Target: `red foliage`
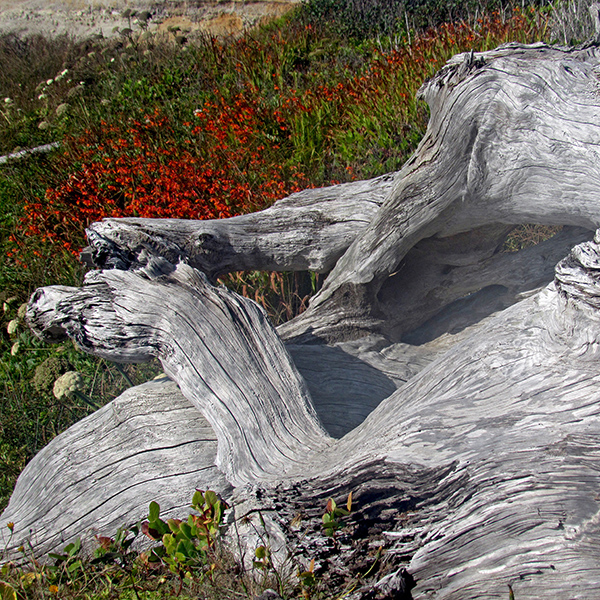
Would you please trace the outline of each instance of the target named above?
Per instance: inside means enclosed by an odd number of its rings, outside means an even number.
[[[61,244],[70,251],[77,252],[80,235],[88,224],[106,217],[124,217],[210,219],[229,217],[261,208],[286,195],[304,187],[303,175],[271,161],[271,149],[260,143],[261,124],[257,104],[239,95],[233,102],[206,103],[195,115],[195,123],[186,123],[188,137],[179,142],[180,136],[168,119],[157,110],[140,121],[131,121],[126,128],[102,122],[96,131],[86,131],[82,137],[64,140],[65,149],[58,167],[72,173],[59,185],[47,189],[44,199],[26,204],[25,234]]]
[[[464,23],[444,25],[419,36],[394,52],[375,55],[369,68],[358,75],[352,74],[331,85],[316,85],[300,93],[290,88],[282,89],[274,83],[267,95],[259,91],[249,75],[242,91],[229,98],[218,96],[195,111],[190,123],[174,123],[158,109],[141,119],[111,124],[103,122],[94,130],[62,141],[64,150],[57,166],[59,173],[64,173],[59,183],[47,189],[45,197],[26,204],[23,231],[26,235],[61,245],[71,252],[77,252],[86,225],[106,217],[137,217],[207,219],[223,218],[263,208],[282,197],[309,185],[303,172],[312,158],[293,153],[306,146],[303,139],[294,136],[311,135],[317,127],[321,129],[314,136],[324,143],[316,151],[328,152],[335,128],[351,128],[351,114],[357,107],[372,112],[379,105],[384,106],[396,126],[414,110],[413,89],[440,67],[451,54],[469,49],[479,50],[512,39],[528,38],[535,28],[519,10],[510,19],[486,18],[473,26]],[[355,178],[353,167],[342,165],[340,171],[348,178]],[[301,131],[302,117],[314,117],[313,121]]]

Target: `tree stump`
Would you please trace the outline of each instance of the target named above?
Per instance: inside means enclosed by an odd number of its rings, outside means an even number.
[[[122,363],[158,357],[173,383],[154,383],[131,390],[55,439],[25,468],[2,520],[16,522],[10,552],[29,538],[36,552],[46,552],[78,535],[105,534],[119,522],[142,517],[150,499],[177,513],[194,487],[211,488],[235,501],[237,517],[261,509],[273,543],[330,561],[333,571],[381,546],[389,575],[376,586],[356,593],[355,597],[467,599],[507,598],[509,584],[517,597],[593,599],[600,593],[600,392],[598,366],[600,342],[600,233],[592,233],[600,224],[600,56],[595,46],[572,49],[510,44],[488,53],[458,55],[419,91],[432,110],[428,131],[415,154],[400,172],[371,180],[298,193],[261,212],[220,221],[110,219],[91,225],[86,259],[102,269],[90,272],[81,288],[50,287],[36,291],[29,305],[28,320],[35,332],[51,341],[70,336],[86,351]],[[306,312],[275,330],[258,305],[214,284],[218,274],[241,269],[312,270],[330,273]],[[342,499],[352,490],[357,506],[349,522],[353,533],[342,553],[323,545],[318,523],[299,535],[289,524],[296,513],[318,518],[330,496]],[[541,244],[516,253],[499,252],[512,227],[527,223],[563,225],[561,233]]]

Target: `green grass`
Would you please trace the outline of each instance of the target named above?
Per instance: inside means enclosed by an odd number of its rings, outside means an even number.
[[[54,383],[59,376],[68,371],[81,372],[86,385],[86,394],[95,405],[103,405],[130,386],[130,381],[139,385],[162,371],[158,363],[134,366],[128,365],[118,366],[101,359],[91,357],[78,350],[70,340],[54,346],[39,341],[21,322],[13,334],[7,332],[8,325],[15,318],[20,299],[9,303],[8,310],[0,315],[2,330],[0,341],[0,473],[0,511],[6,506],[18,475],[27,462],[56,435],[91,412],[93,408],[79,398],[56,398],[53,392]]]
[[[105,404],[133,382],[138,384],[159,372],[158,364],[122,368],[81,353],[70,341],[52,347],[36,339],[17,318],[18,308],[39,285],[79,285],[85,271],[72,253],[83,245],[86,217],[81,213],[93,185],[104,191],[106,202],[94,200],[97,210],[107,210],[109,196],[117,210],[125,211],[132,184],[122,172],[142,150],[167,169],[160,156],[174,157],[170,178],[184,177],[176,167],[193,160],[203,176],[218,163],[246,203],[226,204],[232,214],[259,208],[295,189],[376,176],[399,168],[416,147],[426,128],[428,108],[414,97],[420,84],[456,52],[488,49],[507,41],[531,42],[548,34],[547,18],[553,9],[527,8],[515,17],[507,5],[420,0],[407,6],[404,2],[311,0],[287,16],[228,43],[201,36],[177,40],[138,31],[115,40],[75,41],[69,38],[0,36],[0,154],[59,140],[61,149],[0,165],[0,249],[5,257],[0,273],[0,377],[0,511],[6,506],[16,478],[28,460],[56,435],[93,410],[79,398],[55,398],[53,382],[68,370],[82,373],[88,395],[97,405]],[[150,573],[132,557],[127,570],[117,565],[89,566],[72,578],[37,565],[30,575],[10,566],[0,577],[9,579],[21,598],[164,598],[176,594],[180,581],[164,573]],[[316,276],[250,273],[225,276],[228,285],[264,304],[278,323],[302,310],[322,281]],[[277,583],[273,573],[240,574],[240,565],[224,550],[210,579],[186,581],[181,597],[236,598]],[[157,112],[168,126],[144,129],[143,149],[127,141]],[[251,114],[245,131],[231,133],[240,105]],[[216,131],[199,127],[195,110],[206,110]],[[69,187],[72,181],[87,183],[79,197]],[[198,204],[206,190],[195,183]],[[298,580],[285,593],[299,595]],[[122,170],[100,169],[112,161]],[[332,597],[324,589],[310,597]],[[482,18],[483,8],[500,10]],[[450,18],[463,20],[451,25],[440,25]],[[49,189],[58,199],[50,201]]]

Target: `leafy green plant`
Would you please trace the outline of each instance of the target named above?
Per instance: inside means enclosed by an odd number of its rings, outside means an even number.
[[[312,592],[316,585],[316,579],[314,571],[315,564],[314,557],[310,563],[307,569],[303,571],[299,570],[297,574],[298,578],[300,582],[301,588],[302,593],[305,600],[310,600]]]
[[[273,567],[271,556],[271,551],[269,547],[263,545],[259,545],[255,550],[255,558],[253,561],[253,568],[265,571]]]
[[[191,577],[193,573],[204,569],[209,563],[210,552],[214,547],[220,532],[224,512],[229,506],[215,492],[196,490],[193,496],[191,506],[198,514],[190,514],[185,522],[179,519],[169,519],[165,522],[160,516],[160,506],[155,502],[150,502],[148,520],[143,522],[141,527],[143,533],[152,539],[162,541],[162,545],[153,548],[149,558],[150,562],[161,562],[167,564],[172,572],[181,577]]]
[[[64,549],[62,553],[49,553],[48,557],[54,559],[54,565],[49,565],[49,571],[55,575],[53,583],[59,582],[76,577],[85,572],[83,561],[80,555],[81,549],[81,539],[77,538],[74,542],[68,544]]]
[[[93,555],[92,564],[117,564],[123,568],[129,567],[138,555],[131,547],[141,530],[141,524],[137,524],[133,526],[119,528],[113,538],[102,536],[96,536],[96,540],[98,547],[94,550]]]
[[[326,510],[322,517],[322,524],[325,534],[330,537],[335,538],[336,533],[342,526],[340,519],[349,515],[352,509],[352,493],[350,491],[345,508],[338,507],[335,501],[331,498],[327,501]]]

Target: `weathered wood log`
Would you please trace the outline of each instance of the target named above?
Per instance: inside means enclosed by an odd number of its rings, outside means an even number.
[[[13,539],[8,543],[7,530],[3,527],[0,535],[4,537],[3,549],[16,558],[21,554],[16,550],[23,544],[26,556],[42,557],[49,552],[60,550],[67,543],[79,537],[88,541],[95,535],[113,536],[119,527],[135,523],[145,515],[151,498],[160,503],[163,510],[178,513],[186,510],[190,502],[190,494],[195,488],[214,489],[227,496],[232,489],[216,465],[217,442],[213,430],[198,410],[183,397],[174,383],[166,379],[129,389],[112,402],[76,424],[55,439],[33,458],[19,479],[9,506],[3,514],[4,523],[15,522]]]
[[[150,257],[158,255],[174,263],[183,258],[192,266],[201,270],[213,279],[220,274],[239,270],[307,271],[326,272],[332,269],[338,259],[373,218],[392,186],[397,174],[389,174],[371,180],[344,184],[326,188],[304,190],[277,202],[271,207],[261,212],[215,221],[195,221],[171,219],[108,219],[92,224],[87,231],[90,245],[84,252],[84,261],[99,267],[125,269],[147,264]]]
[[[274,538],[334,564],[336,550],[323,544],[318,520],[297,535],[288,524],[298,510],[317,518],[328,496],[354,493],[358,506],[350,526],[356,554],[376,535],[400,586],[409,587],[402,567],[416,579],[415,598],[506,598],[510,583],[517,597],[593,599],[600,593],[600,523],[597,491],[600,483],[600,390],[597,364],[600,333],[600,231],[592,242],[582,242],[598,226],[600,115],[597,76],[600,66],[597,48],[567,49],[510,45],[489,53],[457,57],[423,88],[432,113],[428,132],[414,157],[392,178],[331,188],[293,197],[260,214],[217,223],[109,221],[93,226],[90,237],[95,262],[119,269],[91,272],[82,288],[47,287],[33,296],[27,316],[34,330],[51,340],[71,335],[84,350],[115,360],[134,361],[157,355],[186,398],[210,423],[219,447],[212,460],[210,439],[201,464],[215,463],[214,488],[233,497],[242,514],[260,508]],[[336,264],[307,313],[278,329],[290,353],[257,305],[209,282],[221,271],[246,268],[327,269]],[[512,255],[497,252],[511,226],[525,221],[566,226],[562,233],[536,247]],[[2,518],[28,523],[27,483],[61,469],[60,452],[50,452],[30,464]],[[56,529],[42,516],[35,522],[48,546],[83,530],[68,523],[108,522],[103,500],[84,515],[74,502]],[[122,507],[106,506],[128,517],[151,498],[151,485],[139,483],[135,506],[124,493]],[[296,250],[292,234],[303,214],[327,213],[327,196],[335,222],[312,219]],[[123,482],[117,461],[110,471],[109,497],[116,496]],[[168,433],[157,427],[152,448],[169,448]],[[77,495],[77,471],[69,472],[61,489]],[[353,228],[348,199],[357,203],[361,225]],[[115,426],[107,433],[113,446],[125,433]],[[91,481],[103,467],[97,461],[85,478]],[[277,232],[269,237],[269,219],[275,215]],[[184,427],[178,434],[192,441],[193,433]],[[179,449],[174,445],[169,464],[175,464]],[[79,435],[76,429],[62,435],[67,441]],[[177,506],[177,500],[163,495],[166,505]],[[381,190],[394,181],[383,203]],[[27,539],[25,526],[14,543]]]
[[[328,271],[336,266],[307,311],[280,331],[284,339],[306,341],[315,337],[330,341],[354,339],[375,331],[389,335],[390,276],[404,269],[404,259],[415,244],[427,238],[454,238],[443,243],[448,254],[459,253],[465,244],[464,233],[478,229],[480,240],[469,259],[474,265],[498,245],[498,224],[536,223],[575,226],[593,230],[600,225],[597,197],[596,143],[600,134],[597,97],[598,49],[594,46],[583,49],[551,48],[542,44],[526,47],[510,44],[489,53],[458,55],[419,91],[431,108],[429,129],[418,150],[400,172],[382,178],[305,192],[281,201],[266,211],[216,222],[157,221],[136,219],[108,220],[90,226],[90,256],[99,267],[126,268],[147,262],[149,256],[157,254],[175,262],[182,257],[212,278],[226,271],[254,269]],[[397,340],[406,332],[400,322],[393,328]],[[424,270],[415,267],[418,276],[400,287],[414,286]],[[437,279],[436,290],[445,286]]]
[[[212,287],[202,273],[182,264],[175,268],[166,261],[153,260],[143,271],[93,271],[88,274],[83,288],[50,287],[37,290],[31,300],[28,321],[31,328],[43,338],[48,330],[52,339],[67,334],[84,350],[117,362],[143,362],[155,356],[161,360],[165,373],[177,382],[183,393],[205,416],[215,431],[219,440],[217,464],[233,484],[240,485],[254,480],[280,477],[292,467],[297,457],[317,451],[327,444],[327,437],[316,415],[305,384],[263,310],[252,301],[230,293],[223,287]],[[213,339],[223,340],[219,347],[212,344]],[[232,323],[237,333],[231,334]]]
[[[550,48],[542,44],[526,48],[511,44],[492,52],[457,56],[419,91],[431,108],[429,128],[415,155],[406,164],[377,215],[338,262],[306,313],[287,326],[284,335],[289,338],[308,334],[329,340],[353,338],[375,330],[386,332],[388,325],[381,312],[378,295],[389,276],[402,268],[402,260],[414,245],[427,237],[446,237],[495,223],[534,223],[577,226],[595,230],[600,224],[599,185],[597,146],[600,136],[600,106],[598,102],[598,49],[594,46],[584,49]]]
[[[282,502],[296,491],[294,510],[332,492],[355,488],[359,503],[361,489],[382,495],[415,512],[400,521],[387,520],[391,538],[399,534],[402,542],[388,551],[411,555],[410,569],[418,582],[417,590],[421,596],[439,588],[437,598],[503,597],[508,582],[537,597],[569,591],[570,597],[584,597],[591,585],[600,584],[596,489],[600,481],[596,446],[599,440],[600,388],[596,365],[600,326],[595,299],[600,293],[596,276],[600,259],[598,240],[579,247],[558,268],[557,282],[478,326],[472,334],[433,361],[387,399],[359,426],[335,444],[323,433],[308,453],[301,443],[294,446],[265,428],[250,442],[257,457],[275,449],[281,470],[278,476],[253,472],[253,483],[262,482],[262,497]],[[156,323],[145,325],[136,318],[136,336],[123,338],[123,324],[112,317],[109,311],[122,312],[123,298],[119,283],[127,293],[130,315],[147,309],[147,296],[130,294],[140,283],[165,285],[173,301],[164,322],[179,322],[181,306],[196,306],[198,295],[208,305],[217,306],[206,296],[231,297],[234,304],[240,301],[232,293],[209,286],[201,277],[191,277],[189,267],[181,266],[174,272],[150,281],[145,274],[105,272],[91,277],[88,287],[111,286],[111,300],[102,302],[103,327],[96,327],[98,297],[85,291],[71,290],[72,299],[59,301],[56,318],[48,319],[47,305],[43,301],[40,322],[64,328],[89,350],[105,355],[110,331],[116,353],[126,341],[128,357],[137,343],[145,354]],[[250,342],[251,352],[237,356],[237,364],[221,387],[220,400],[243,425],[246,438],[253,436],[253,408],[277,415],[288,396],[259,398],[239,389],[256,390],[256,379],[273,377],[264,366],[257,368],[264,351]],[[223,358],[217,347],[231,348],[231,340],[214,335],[211,355],[198,350],[201,361],[188,356],[188,347],[172,344],[164,366],[191,360],[210,373]],[[250,332],[243,327],[232,327],[228,336],[245,339]],[[233,468],[246,469],[246,462],[227,465],[230,478]],[[66,306],[78,305],[77,313],[67,314]],[[34,302],[29,319],[38,323]],[[253,326],[270,329],[266,320]],[[193,325],[188,321],[187,335],[193,336]],[[223,445],[230,445],[229,434],[225,432]],[[249,481],[246,472],[235,481]],[[216,433],[220,445],[222,426]]]

